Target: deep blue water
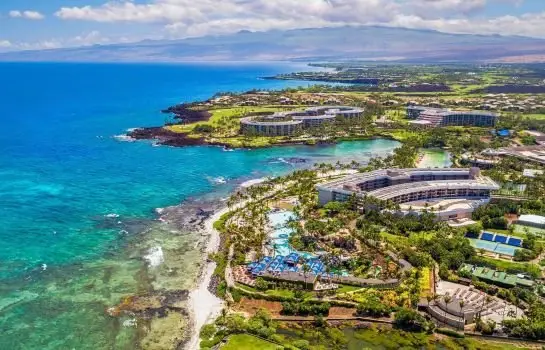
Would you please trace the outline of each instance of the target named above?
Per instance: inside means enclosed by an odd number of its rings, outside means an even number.
[[[161,65],[25,64],[1,63],[0,70],[1,81],[0,89],[0,272],[0,349],[71,349],[132,348],[134,333],[118,331],[119,325],[104,315],[104,309],[119,301],[121,297],[135,292],[139,285],[136,276],[145,264],[140,256],[126,246],[127,241],[119,229],[102,226],[106,214],[117,214],[121,220],[154,218],[154,208],[177,204],[187,198],[214,192],[227,192],[238,179],[286,173],[292,166],[273,160],[283,157],[304,157],[312,161],[343,159],[364,159],[391,151],[398,144],[385,140],[346,143],[324,147],[288,147],[227,152],[217,147],[199,147],[181,148],[153,147],[147,142],[121,142],[112,137],[132,127],[162,124],[165,118],[159,110],[179,102],[207,98],[219,91],[242,91],[254,88],[274,88],[302,85],[307,83],[263,80],[257,77],[296,70],[302,68],[283,64]],[[211,180],[220,177],[227,179],[228,184],[219,186]]]

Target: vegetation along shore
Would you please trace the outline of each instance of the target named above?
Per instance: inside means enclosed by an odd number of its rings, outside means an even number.
[[[230,148],[250,148],[289,144],[316,144],[358,139],[389,138],[402,142],[391,154],[366,161],[323,163],[276,178],[263,179],[239,188],[205,225],[210,241],[200,285],[190,296],[194,328],[188,347],[235,349],[306,349],[405,348],[492,349],[541,348],[545,337],[545,313],[543,280],[545,219],[545,100],[539,93],[543,81],[540,70],[530,65],[435,65],[431,66],[373,65],[355,62],[325,64],[334,71],[288,74],[270,79],[301,79],[351,83],[340,85],[319,85],[275,91],[249,91],[242,93],[219,93],[207,100],[177,105],[163,111],[171,116],[164,126],[131,130],[128,136],[173,146],[218,145]]]

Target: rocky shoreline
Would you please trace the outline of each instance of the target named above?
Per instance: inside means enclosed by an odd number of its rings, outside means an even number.
[[[155,141],[156,145],[161,145],[175,147],[200,146],[206,145],[213,146],[218,146],[231,149],[233,146],[226,142],[210,141],[203,137],[190,137],[184,133],[178,133],[170,131],[162,127],[147,127],[145,128],[138,128],[129,130],[126,135],[132,140],[148,140]],[[282,146],[305,145],[327,145],[336,143],[340,140],[334,139],[330,139],[326,140],[310,140],[306,141],[296,140],[286,140],[272,144],[261,146],[246,146],[243,148],[262,148]],[[372,139],[377,137],[365,137],[364,139]]]
[[[209,144],[204,138],[190,138],[184,133],[176,133],[168,130],[162,127],[149,127],[147,128],[139,128],[128,131],[127,136],[135,140],[154,140],[158,143],[156,144],[176,147],[193,146]]]

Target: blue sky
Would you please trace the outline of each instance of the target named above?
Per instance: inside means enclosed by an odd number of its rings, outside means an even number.
[[[261,30],[348,25],[382,25],[415,28],[435,29],[446,32],[515,35],[545,37],[545,0],[539,0],[110,0],[0,0],[0,51],[66,47],[136,41],[147,39],[168,39],[235,32],[241,30]]]

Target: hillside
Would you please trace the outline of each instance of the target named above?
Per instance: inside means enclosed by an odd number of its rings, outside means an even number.
[[[451,34],[434,31],[370,26],[350,27],[346,26],[333,28],[315,28],[284,31],[252,32],[244,31],[228,35],[203,37],[169,41],[144,41],[136,43],[49,50],[12,52],[0,54],[1,61],[132,61],[155,62],[197,61],[268,60],[292,60],[357,59],[411,61],[486,61],[490,60],[517,61],[524,57],[545,57],[545,40],[525,37],[490,35]]]

